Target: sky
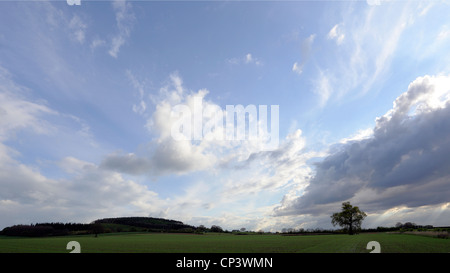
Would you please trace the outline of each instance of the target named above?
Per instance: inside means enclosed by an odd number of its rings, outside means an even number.
[[[368,214],[361,227],[393,226],[398,222],[412,222],[423,225],[448,226],[450,217],[450,46],[450,2],[444,1],[91,1],[82,0],[80,5],[70,5],[65,1],[0,1],[0,229],[11,225],[47,222],[90,222],[104,217],[143,216],[173,219],[192,225],[218,225],[227,230],[245,228],[249,230],[280,231],[284,228],[333,228],[330,215],[339,210],[343,202],[349,201]],[[250,137],[251,128],[256,128],[257,136]]]

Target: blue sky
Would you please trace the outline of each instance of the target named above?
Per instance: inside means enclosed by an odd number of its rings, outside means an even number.
[[[228,230],[243,228],[276,232],[284,228],[330,228],[330,216],[345,201],[350,201],[369,213],[363,226],[372,227],[410,221],[420,224],[449,225],[449,162],[444,153],[450,146],[446,114],[450,91],[450,36],[449,3],[444,1],[381,1],[378,6],[361,1],[81,1],[81,5],[69,5],[64,1],[0,1],[0,204],[0,228],[15,224],[55,221],[89,222],[99,218],[137,215],[169,218],[195,225],[219,225]],[[194,97],[202,97],[204,106],[225,109],[227,105],[279,105],[279,144],[269,150],[259,141],[175,141],[170,134],[173,123],[170,114],[176,104],[189,105]]]

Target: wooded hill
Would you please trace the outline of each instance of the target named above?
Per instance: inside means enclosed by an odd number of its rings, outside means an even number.
[[[95,224],[101,224],[106,231],[118,232],[125,231],[133,231],[162,232],[191,232],[196,229],[196,227],[185,224],[179,221],[165,219],[161,218],[143,217],[120,217],[118,218],[106,218],[97,220],[92,223]]]
[[[147,232],[196,232],[196,227],[185,224],[179,221],[158,218],[146,217],[119,217],[117,218],[107,218],[96,220],[89,224],[69,223],[60,223],[56,222],[46,223],[39,223],[27,225],[16,225],[4,228],[0,233],[0,235],[15,236],[39,237],[48,236],[54,236],[90,234],[94,234],[116,232],[134,232],[138,231]]]

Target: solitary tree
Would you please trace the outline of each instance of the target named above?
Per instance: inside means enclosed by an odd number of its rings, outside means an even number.
[[[347,230],[350,235],[353,235],[355,230],[361,227],[362,222],[367,215],[356,206],[352,206],[349,201],[342,203],[342,211],[335,213],[331,216],[333,226],[339,225],[340,226]]]
[[[101,223],[95,222],[92,226],[92,232],[94,233],[95,237],[98,237],[98,234],[105,232],[104,231],[103,225]]]
[[[220,226],[214,225],[212,225],[210,229],[211,232],[223,232],[223,230]]]

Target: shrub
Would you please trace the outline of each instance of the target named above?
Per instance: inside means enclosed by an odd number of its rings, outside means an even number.
[[[449,234],[441,234],[443,233],[439,234],[435,237],[443,239],[448,239],[449,238]]]

